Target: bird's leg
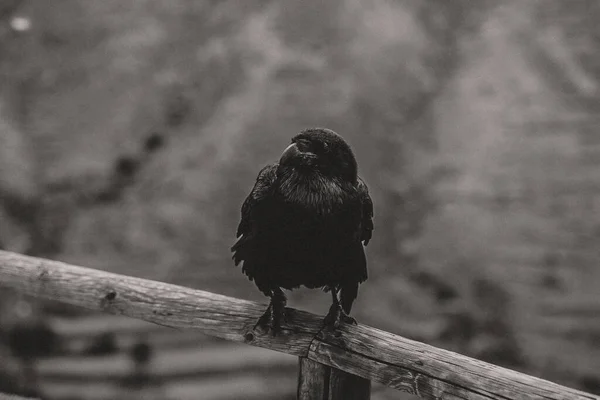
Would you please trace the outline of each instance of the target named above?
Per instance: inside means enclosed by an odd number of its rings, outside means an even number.
[[[337,295],[337,290],[333,285],[331,290],[333,303],[329,311],[324,320],[324,325],[331,329],[337,329],[341,322],[352,324],[357,324],[356,320],[348,315],[342,308]]]
[[[271,331],[272,335],[275,336],[281,332],[281,321],[285,319],[286,296],[280,288],[272,291],[270,304],[263,315],[259,319],[253,329],[260,328],[265,331]]]
[[[279,288],[272,293],[274,293],[271,301],[273,306],[273,315],[271,327],[272,335],[275,336],[281,332],[281,323],[283,319],[285,322],[285,307],[287,303],[286,297],[282,290]]]

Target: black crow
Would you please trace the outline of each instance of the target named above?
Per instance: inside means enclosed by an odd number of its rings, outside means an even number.
[[[359,284],[367,280],[367,266],[363,244],[367,245],[372,236],[373,224],[373,204],[366,185],[358,175],[356,159],[350,147],[341,136],[329,129],[316,128],[305,130],[296,135],[281,156],[279,162],[265,167],[260,171],[253,189],[242,205],[240,222],[237,231],[237,241],[231,248],[236,266],[243,261],[242,270],[271,301],[268,309],[255,325],[276,334],[280,331],[287,298],[281,289],[289,290],[303,286],[310,288],[321,288],[332,293],[333,303],[324,322],[330,328],[336,328],[340,322],[357,323],[349,314],[353,303],[357,296]]]

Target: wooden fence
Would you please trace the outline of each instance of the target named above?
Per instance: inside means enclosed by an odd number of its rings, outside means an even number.
[[[361,324],[357,326],[344,324],[334,332],[322,330],[322,317],[290,308],[281,336],[273,337],[253,331],[253,326],[266,307],[262,304],[160,282],[126,276],[8,252],[0,251],[0,287],[10,288],[35,297],[54,300],[94,310],[123,315],[178,329],[194,329],[210,335],[290,354],[299,357],[298,399],[362,400],[369,399],[371,381],[379,382],[399,390],[411,393],[425,399],[487,399],[600,400],[600,397],[411,340]]]

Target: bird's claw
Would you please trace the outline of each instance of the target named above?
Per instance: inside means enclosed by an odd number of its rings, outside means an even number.
[[[273,337],[277,336],[282,332],[281,323],[287,321],[285,310],[281,311],[280,315],[275,315],[270,307],[258,320],[253,329],[265,334],[270,333]]]
[[[271,323],[271,317],[270,312],[265,312],[258,320],[254,326],[253,330],[266,331],[268,331],[270,327]]]
[[[334,330],[339,328],[341,322],[350,324],[357,325],[357,320],[345,313],[341,307],[334,304],[330,309],[329,313],[326,316],[324,320],[324,326],[330,330]]]

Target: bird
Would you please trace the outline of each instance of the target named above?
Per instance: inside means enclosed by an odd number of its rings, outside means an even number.
[[[365,249],[372,237],[373,224],[373,204],[367,185],[358,175],[358,165],[351,147],[338,133],[326,128],[309,128],[295,134],[277,162],[267,165],[260,170],[253,187],[241,206],[241,218],[237,230],[237,239],[231,248],[235,265],[242,265],[242,271],[270,301],[269,306],[253,328],[271,332],[274,337],[282,332],[281,323],[286,320],[287,298],[283,290],[292,290],[303,286],[310,289],[320,288],[326,292],[331,292],[332,304],[323,322],[327,329],[337,329],[341,322],[357,324],[356,320],[349,315],[359,287],[368,277]]]

